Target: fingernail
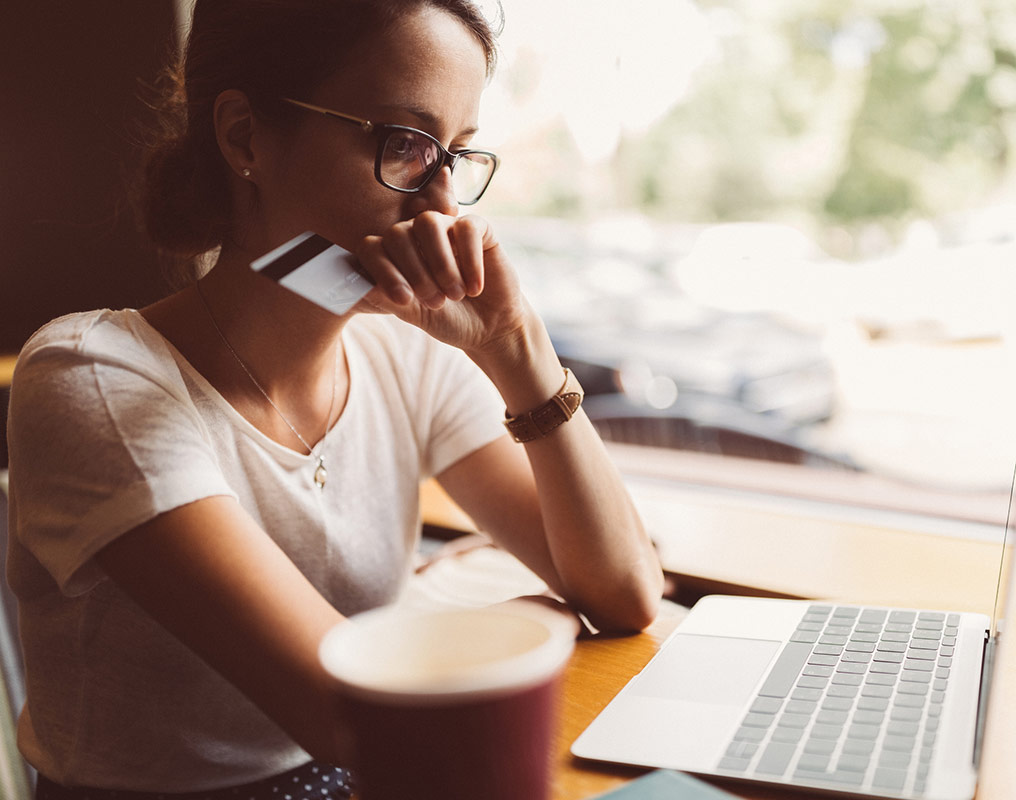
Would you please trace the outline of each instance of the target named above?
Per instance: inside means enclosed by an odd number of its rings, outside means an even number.
[[[465,297],[466,293],[465,287],[460,283],[456,282],[450,286],[447,294],[448,298],[454,301],[460,301]]]

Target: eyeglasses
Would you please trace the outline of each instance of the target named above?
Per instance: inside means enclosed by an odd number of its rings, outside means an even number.
[[[434,137],[422,131],[402,125],[378,123],[289,98],[283,98],[284,101],[301,108],[356,125],[365,133],[376,133],[378,142],[374,172],[376,180],[386,187],[401,192],[412,193],[421,191],[435,178],[444,166],[449,166],[456,200],[461,205],[474,205],[484,193],[499,165],[499,158],[491,152],[467,149],[453,153],[444,148]]]

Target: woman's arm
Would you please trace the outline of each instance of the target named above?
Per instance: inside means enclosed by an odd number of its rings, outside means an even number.
[[[482,528],[519,557],[598,627],[608,629],[642,629],[654,619],[662,591],[662,573],[654,550],[619,475],[582,409],[544,438],[521,445],[506,438],[462,460],[439,476],[440,482]],[[493,381],[513,417],[541,406],[560,390],[565,375],[543,323],[522,295],[517,276],[487,222],[477,217],[454,218],[427,211],[392,228],[382,236],[366,237],[357,255],[378,286],[366,299],[366,303],[398,316],[443,341],[462,349]],[[408,283],[412,296],[396,291]]]
[[[325,600],[284,553],[232,497],[212,497],[169,511],[114,540],[95,556],[102,569],[129,597],[243,692],[314,757],[330,763],[347,763],[350,755],[345,732],[336,718],[334,697],[328,676],[318,661],[318,645],[325,633],[345,618]]]
[[[601,630],[640,630],[656,617],[662,590],[662,574],[656,553],[617,471],[586,415],[580,411],[544,438],[522,445],[505,436],[460,460],[438,476],[439,482],[485,532],[536,572],[553,589]]]

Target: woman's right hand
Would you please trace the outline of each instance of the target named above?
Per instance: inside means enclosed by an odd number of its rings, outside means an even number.
[[[534,314],[521,292],[517,276],[496,238],[492,227],[484,218],[471,215],[458,218],[428,210],[412,219],[397,223],[382,234],[365,237],[354,253],[363,269],[377,286],[360,302],[357,310],[392,314],[420,328],[435,338],[475,356],[501,347],[505,338],[522,329]]]

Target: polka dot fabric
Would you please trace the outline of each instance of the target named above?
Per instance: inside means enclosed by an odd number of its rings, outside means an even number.
[[[36,800],[350,800],[353,795],[353,782],[349,770],[325,765],[313,761],[305,765],[276,776],[240,786],[200,792],[172,793],[144,792],[61,786],[39,774],[35,795]]]

